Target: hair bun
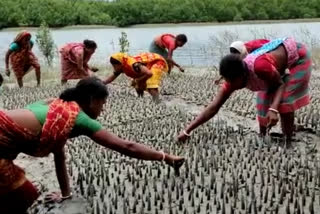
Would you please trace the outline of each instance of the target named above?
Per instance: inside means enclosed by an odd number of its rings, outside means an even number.
[[[77,89],[75,88],[68,88],[70,89],[65,89],[67,90],[63,91],[59,98],[65,101],[76,101],[78,97]]]

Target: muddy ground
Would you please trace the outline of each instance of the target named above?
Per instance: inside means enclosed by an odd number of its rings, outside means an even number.
[[[30,209],[30,213],[71,214],[100,213],[256,213],[289,213],[300,212],[311,213],[311,203],[316,214],[319,209],[320,194],[319,147],[318,123],[319,113],[319,78],[315,75],[311,83],[312,104],[297,113],[296,122],[302,129],[296,133],[293,148],[287,149],[281,146],[282,141],[279,126],[272,129],[272,137],[262,139],[258,137],[258,127],[255,118],[254,95],[247,91],[235,94],[215,118],[193,133],[191,140],[183,145],[176,143],[176,136],[186,123],[196,116],[212,98],[218,89],[212,82],[218,77],[213,73],[203,69],[193,69],[185,74],[174,74],[166,78],[162,90],[162,104],[153,105],[149,96],[139,99],[129,87],[126,79],[122,78],[110,87],[111,95],[105,110],[99,119],[106,128],[122,137],[146,143],[150,146],[183,155],[187,158],[186,164],[181,168],[180,177],[175,177],[173,173],[160,163],[141,162],[128,158],[94,145],[87,137],[71,140],[68,146],[68,164],[74,196],[72,200],[68,200],[60,204],[42,204],[43,197],[48,193],[59,190],[54,170],[53,156],[39,159],[20,154],[15,162],[24,168],[28,178],[40,188],[42,194],[37,203]],[[22,106],[33,101],[51,96],[56,96],[63,88],[55,84],[37,89],[27,86],[23,93],[15,88],[4,88],[4,107],[9,109]]]

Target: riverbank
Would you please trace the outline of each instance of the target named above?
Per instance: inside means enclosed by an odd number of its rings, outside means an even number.
[[[292,19],[270,20],[251,20],[241,21],[219,22],[196,22],[174,23],[168,23],[146,24],[139,24],[123,27],[119,27],[111,25],[73,25],[62,27],[51,27],[51,29],[58,30],[62,30],[85,29],[115,29],[138,28],[148,28],[169,27],[173,27],[196,26],[213,26],[236,25],[247,25],[251,24],[255,25],[264,24],[273,24],[296,23],[315,23],[320,22],[320,18],[312,18],[308,19]],[[2,30],[3,32],[18,31],[22,29],[33,30],[37,30],[39,27],[31,27],[26,26],[22,27],[12,27],[0,29],[0,33]]]

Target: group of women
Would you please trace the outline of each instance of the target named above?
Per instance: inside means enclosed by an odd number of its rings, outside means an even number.
[[[155,39],[150,46],[150,52],[141,54],[137,56],[130,56],[124,53],[113,54],[109,59],[115,71],[103,81],[90,75],[98,70],[89,66],[88,62],[97,47],[94,41],[86,40],[82,43],[73,43],[65,45],[61,50],[62,76],[61,80],[63,84],[70,79],[81,79],[75,87],[67,89],[57,98],[36,102],[22,109],[0,111],[0,213],[22,213],[35,201],[38,196],[37,188],[25,177],[24,171],[12,162],[20,152],[37,157],[43,157],[53,152],[57,177],[62,194],[52,196],[55,201],[61,201],[70,198],[72,195],[66,168],[64,146],[69,138],[85,135],[104,147],[112,149],[125,155],[144,160],[163,161],[178,171],[184,161],[183,157],[167,154],[162,151],[157,151],[137,143],[121,139],[104,129],[96,119],[100,114],[108,96],[106,85],[112,83],[122,72],[133,79],[133,86],[141,97],[146,89],[156,100],[159,95],[158,89],[163,73],[169,72],[173,66],[177,66],[182,72],[183,70],[172,58],[172,53],[175,48],[183,46],[187,41],[186,36],[182,35],[174,36],[170,34],[163,34]],[[185,141],[190,137],[193,130],[213,117],[234,91],[245,88],[258,93],[257,102],[258,118],[261,136],[267,134],[268,130],[278,122],[280,115],[282,128],[286,141],[290,144],[294,129],[294,112],[310,102],[308,88],[311,71],[311,63],[310,54],[303,44],[296,42],[294,38],[290,37],[272,40],[256,40],[245,43],[238,41],[230,45],[230,54],[222,58],[219,71],[224,81],[219,91],[213,100],[178,136],[178,141]],[[32,67],[36,69],[38,84],[40,84],[40,67],[31,49],[33,44],[30,34],[25,32],[18,35],[14,42],[10,46],[6,59],[6,64],[11,56],[12,68],[16,75],[20,87],[22,87],[22,76]],[[6,74],[10,73],[8,65]],[[22,66],[17,70],[18,65]],[[24,49],[24,54],[20,53]]]
[[[149,52],[140,54],[136,56],[130,56],[124,53],[116,53],[111,55],[110,62],[115,71],[108,77],[103,82],[108,85],[122,73],[133,79],[132,86],[136,89],[138,96],[143,96],[144,91],[148,91],[155,101],[159,101],[159,88],[162,80],[165,73],[170,73],[173,66],[177,66],[184,73],[184,69],[174,61],[172,57],[175,49],[182,46],[187,42],[187,38],[183,33],[176,36],[171,34],[162,34],[154,39],[150,46]],[[88,63],[97,48],[97,44],[91,40],[84,40],[83,43],[69,43],[65,45],[60,49],[61,67],[61,83],[64,84],[69,80],[76,79],[80,79],[91,76],[93,72],[99,71],[94,67],[90,67]],[[6,74],[10,76],[9,60],[11,63],[11,67],[16,77],[19,87],[23,87],[23,77],[34,67],[36,74],[38,87],[40,84],[40,66],[36,57],[32,51],[34,42],[31,38],[31,34],[25,30],[19,33],[11,44],[7,52],[5,61],[6,65]],[[2,84],[3,78],[0,80]]]
[[[163,42],[165,46],[167,41],[170,46],[169,51],[170,57],[165,58],[155,53],[144,53],[137,56],[129,56],[123,53],[117,53],[110,56],[110,61],[114,68],[114,73],[104,81],[90,75],[98,69],[87,65],[97,46],[94,41],[86,40],[82,43],[68,43],[60,49],[61,61],[61,83],[65,84],[69,79],[81,79],[75,87],[64,90],[59,97],[33,103],[23,109],[7,110],[0,110],[0,213],[6,213],[19,214],[23,213],[32,205],[39,195],[37,188],[26,178],[24,170],[13,162],[19,153],[23,153],[36,157],[43,157],[53,153],[57,177],[62,193],[49,195],[49,199],[58,202],[72,197],[67,171],[64,147],[68,139],[83,135],[90,137],[93,141],[105,147],[137,159],[156,161],[162,161],[178,171],[184,161],[184,158],[153,149],[138,143],[122,139],[105,130],[96,119],[100,114],[108,96],[108,91],[106,85],[113,81],[122,72],[133,79],[136,88],[140,95],[147,89],[151,95],[158,96],[158,90],[163,72],[168,72],[173,65],[178,66],[172,59],[172,53],[174,49],[183,45],[175,36],[166,34],[163,38]],[[25,31],[19,33],[10,47],[6,55],[6,74],[10,75],[9,60],[11,63],[11,67],[17,79],[19,87],[23,87],[22,77],[33,67],[36,71],[38,85],[40,85],[40,66],[32,50],[34,43],[29,32]],[[187,37],[182,36],[185,42]],[[161,37],[158,41],[162,41]]]

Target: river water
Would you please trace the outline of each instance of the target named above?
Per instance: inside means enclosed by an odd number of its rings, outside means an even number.
[[[57,48],[68,42],[80,42],[86,39],[91,39],[97,42],[98,48],[92,59],[92,62],[101,65],[107,63],[107,57],[119,50],[118,40],[122,31],[127,33],[128,39],[130,43],[130,53],[135,54],[139,52],[148,51],[148,48],[153,38],[162,33],[171,33],[176,34],[183,33],[188,36],[188,43],[182,48],[175,50],[174,57],[177,62],[187,66],[208,66],[217,64],[221,55],[228,51],[228,45],[235,40],[241,40],[245,41],[256,38],[272,38],[286,36],[293,36],[313,47],[319,43],[317,37],[320,33],[320,22],[310,22],[306,23],[290,23],[256,24],[231,24],[207,25],[201,24],[157,25],[147,25],[125,28],[71,28],[52,29],[53,38]],[[3,70],[4,66],[4,57],[8,47],[19,30],[18,29],[0,30],[0,69]],[[36,44],[34,51],[43,64],[43,58]],[[35,39],[36,29],[30,29]]]

